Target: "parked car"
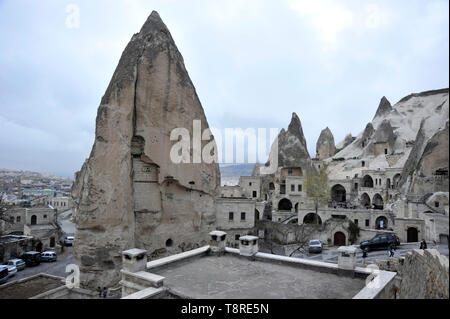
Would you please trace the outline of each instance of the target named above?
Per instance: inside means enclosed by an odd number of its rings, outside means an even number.
[[[394,244],[394,247],[400,246],[400,244],[399,237],[395,234],[379,234],[374,237],[368,241],[365,241],[360,244],[361,251],[362,250],[367,252],[372,250],[387,249],[390,244]]]
[[[64,240],[64,245],[67,246],[71,246],[73,245],[74,237],[75,236],[66,236]]]
[[[36,251],[30,251],[22,254],[21,259],[26,262],[26,266],[30,267],[31,266],[35,266],[40,264],[41,260],[40,256],[42,254]]]
[[[25,269],[26,265],[24,261],[21,259],[15,258],[17,259],[11,259],[9,260],[7,265],[11,266],[15,266],[16,267],[18,271]]]
[[[3,265],[0,265],[0,285],[5,283],[9,277],[9,274],[8,267]]]
[[[42,252],[40,257],[41,259],[41,261],[46,261],[48,262],[52,261],[56,261],[57,259],[57,254],[55,252],[51,251],[44,251],[46,252]]]
[[[309,245],[308,247],[309,253],[316,252],[322,252],[323,246],[322,242],[320,240],[314,239],[316,240],[311,240],[309,241]]]
[[[15,266],[7,265],[3,265],[1,266],[6,266],[8,269],[8,273],[9,277],[10,277],[14,276],[17,272],[17,268]]]

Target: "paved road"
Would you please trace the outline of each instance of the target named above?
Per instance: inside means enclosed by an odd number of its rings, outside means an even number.
[[[337,247],[332,247],[328,248],[324,248],[323,253],[313,254],[308,254],[310,253],[303,254],[299,252],[294,253],[291,257],[296,257],[309,259],[328,262],[333,263],[337,263],[338,259],[338,254]],[[365,261],[365,264],[372,263],[379,261],[388,259],[388,254],[387,250],[370,251]],[[411,250],[419,248],[420,243],[405,243],[400,245],[394,253],[394,257],[401,257]],[[448,257],[449,253],[448,246],[446,245],[438,245],[428,244],[428,248],[433,248],[438,250],[442,254]],[[362,252],[358,247],[357,258],[357,264],[363,264]]]
[[[57,220],[58,224],[60,225],[62,230],[65,234],[66,235],[74,235],[75,233],[75,229],[76,229],[75,225],[71,220],[72,215],[72,211],[71,209],[66,211],[59,214],[58,213]]]
[[[53,262],[42,262],[40,265],[32,267],[27,267],[23,270],[18,272],[12,277],[7,281],[8,283],[16,280],[22,279],[39,273],[44,273],[48,274],[62,277],[66,277],[67,274],[65,272],[66,265],[74,263],[73,252],[73,247],[65,247],[65,253],[61,254],[58,254],[57,261]]]

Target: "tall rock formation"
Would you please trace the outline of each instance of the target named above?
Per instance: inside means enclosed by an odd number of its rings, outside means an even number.
[[[322,130],[316,145],[316,157],[320,160],[322,160],[330,157],[334,155],[336,151],[334,137],[331,131],[327,126],[324,130]]]
[[[378,108],[374,117],[374,118],[379,117],[380,117],[389,113],[392,111],[392,107],[391,104],[385,96],[384,95],[380,101]]]
[[[278,136],[278,147],[276,151],[274,147],[275,143],[271,146],[271,153],[268,158],[273,158],[274,152],[278,151],[278,167],[304,167],[308,168],[311,167],[311,159],[307,149],[306,140],[304,136],[300,120],[295,111],[292,115],[291,121],[288,127],[288,130],[282,129]]]
[[[135,247],[149,250],[152,258],[194,248],[206,243],[208,232],[214,228],[215,220],[214,198],[220,185],[220,171],[217,163],[191,163],[198,152],[192,151],[195,144],[203,149],[217,150],[212,134],[209,141],[201,141],[193,128],[193,120],[200,120],[202,132],[209,127],[202,107],[179,52],[169,31],[157,13],[153,11],[138,34],[134,35],[126,47],[98,109],[95,140],[90,156],[77,174],[72,193],[75,203],[75,218],[77,229],[74,248],[76,263],[80,266],[82,286],[94,288],[98,286],[113,286],[120,280],[121,251]],[[177,164],[171,160],[170,152],[175,142],[170,140],[171,133],[176,128],[186,129],[193,141],[187,141],[187,152],[190,162]]]

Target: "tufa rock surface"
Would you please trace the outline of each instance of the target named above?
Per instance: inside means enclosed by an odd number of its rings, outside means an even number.
[[[157,12],[153,11],[139,32],[133,36],[124,51],[98,109],[95,139],[90,156],[77,174],[72,193],[75,203],[75,220],[77,228],[74,249],[76,262],[80,267],[82,286],[93,288],[99,286],[112,287],[120,281],[121,251],[135,247],[148,250],[151,258],[167,255],[187,250],[206,244],[208,232],[214,228],[215,220],[214,198],[220,184],[220,171],[217,163],[200,163],[196,164],[188,163],[176,164],[170,160],[170,151],[175,142],[169,140],[173,128],[186,128],[193,139],[193,120],[200,120],[202,132],[209,127],[203,109],[180,54],[169,31]],[[214,149],[215,143],[211,135],[210,141],[201,141],[202,148],[208,145]],[[193,146],[190,141],[190,155]]]
[[[300,120],[295,111],[292,115],[291,121],[288,127],[288,130],[282,129],[278,136],[278,167],[304,167],[311,168],[311,159],[307,149],[306,140],[304,136]],[[271,148],[271,153],[269,158],[273,158],[275,150],[274,148],[275,142]]]
[[[331,131],[327,126],[324,130],[322,130],[316,145],[316,157],[320,160],[322,160],[328,158],[332,156],[336,153],[336,149],[335,144],[334,137]]]
[[[391,104],[385,96],[384,95],[380,101],[378,108],[374,117],[374,118],[379,117],[380,117],[391,112],[392,111],[392,107]]]

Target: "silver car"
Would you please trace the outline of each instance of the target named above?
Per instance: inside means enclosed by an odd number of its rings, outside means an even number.
[[[72,246],[74,241],[74,236],[66,236],[64,240],[64,245],[67,246]]]
[[[320,240],[314,239],[316,240],[310,240],[308,248],[309,252],[310,253],[314,253],[312,252],[318,253],[322,252],[323,246],[322,242]]]
[[[18,271],[25,269],[26,265],[24,261],[21,259],[15,258],[17,259],[11,259],[9,260],[7,265],[10,266],[14,266],[16,267]]]
[[[46,251],[40,254],[42,255],[40,256],[41,260],[42,261],[53,262],[57,260],[57,254],[55,252],[51,251]]]
[[[17,268],[15,266],[7,265],[0,265],[0,267],[4,268],[5,266],[8,270],[8,277],[10,277],[14,276],[17,272]]]

